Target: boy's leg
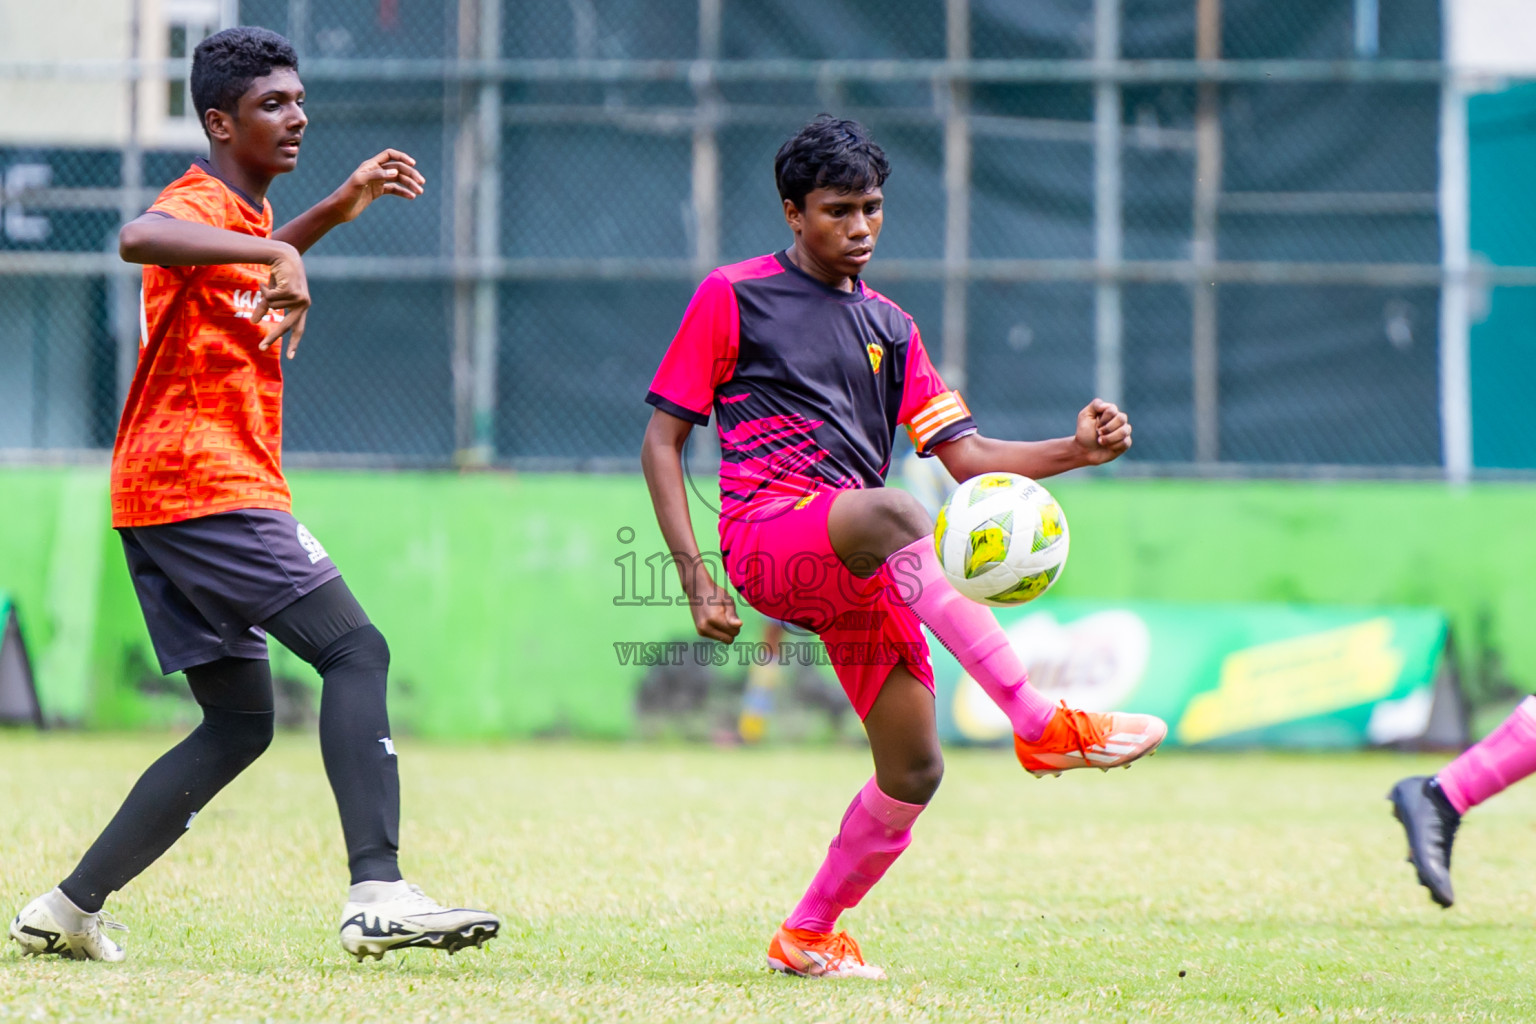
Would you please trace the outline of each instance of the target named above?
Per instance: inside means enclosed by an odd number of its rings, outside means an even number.
[[[1056,774],[1071,768],[1123,766],[1153,750],[1166,734],[1166,725],[1153,716],[1122,713],[1090,714],[1056,707],[1029,684],[1026,669],[990,610],[960,595],[945,579],[932,538],[932,522],[915,498],[899,490],[882,488],[839,492],[828,516],[827,527],[833,550],[851,571],[863,577],[885,572],[898,599],[910,608],[1011,720],[1016,751],[1022,765],[1035,775]]]
[[[388,645],[341,578],[335,578],[293,602],[260,625],[265,631],[319,671],[322,681],[319,730],[322,758],[340,815],[353,884],[372,881],[393,883],[402,879],[398,867],[399,775],[389,727],[386,693],[389,662]]]
[[[1527,697],[1492,733],[1468,749],[1438,773],[1435,780],[1458,814],[1462,814],[1536,771],[1536,697]]]
[[[937,734],[933,695],[903,664],[894,668],[864,722],[875,764],[875,774],[850,805],[825,862],[808,892],[786,922],[791,927],[821,932],[832,931],[842,910],[856,906],[910,842],[910,826],[938,789],[944,768]]]
[[[1536,697],[1528,697],[1491,734],[1472,746],[1432,778],[1412,777],[1399,781],[1389,794],[1395,814],[1408,835],[1410,861],[1415,865],[1420,883],[1428,889],[1433,900],[1444,908],[1452,905],[1454,896],[1449,873],[1452,847],[1462,814],[1536,771]]]
[[[904,663],[893,668],[864,720],[875,764],[875,776],[867,782],[848,807],[824,861],[803,898],[776,935],[769,951],[769,966],[785,972],[818,976],[884,978],[884,971],[864,963],[857,945],[844,934],[833,934],[840,912],[857,905],[909,845],[913,823],[936,791],[942,777],[943,763],[938,738],[933,694]]]
[[[399,780],[396,755],[390,734],[386,696],[390,652],[381,633],[373,626],[343,580],[338,576],[294,601],[262,623],[264,630],[321,672],[322,682],[320,725],[322,756],[337,804],[349,857],[352,883],[340,928],[342,947],[360,959],[370,955],[380,959],[387,950],[416,946],[454,951],[486,942],[499,932],[499,918],[483,911],[443,907],[403,881],[398,868]]]
[[[143,773],[112,820],[59,889],[78,909],[86,913],[98,912],[109,894],[120,889],[162,855],[191,827],[192,821],[210,800],[266,750],[273,736],[274,711],[270,670],[267,660],[228,658],[185,670],[188,683],[203,712],[202,724]]]
[[[25,907],[11,926],[11,933],[30,953],[55,953],[77,959],[122,960],[122,948],[101,934],[103,901],[113,892],[122,888],[168,850],[191,826],[194,818],[210,800],[268,747],[273,735],[273,696],[268,662],[263,659],[227,658],[185,669],[192,693],[203,709],[203,721],[190,735],[148,768],[71,875],[54,890]]]
[[[355,880],[398,881],[395,847],[398,822],[398,786],[384,700],[389,650],[342,580],[338,568],[315,537],[287,512],[252,508],[135,530],[123,538],[131,567],[143,562],[145,570],[134,577],[165,670],[176,669],[177,649],[194,644],[244,644],[254,637],[264,655],[267,640],[259,625],[320,671],[323,679],[320,732],[326,768],[340,808]],[[194,636],[188,628],[173,629],[156,621],[168,607],[177,619],[205,623],[209,636]],[[160,635],[176,638],[186,633],[185,643],[159,640]]]
[[[889,563],[902,571],[893,579],[898,597],[913,610],[1008,716],[1015,733],[1027,739],[1038,739],[1055,713],[1055,706],[1028,683],[1025,668],[990,610],[961,596],[943,580],[941,569],[936,582],[937,555],[932,542],[933,525],[923,507],[903,491],[878,490],[844,492],[833,506],[827,525],[833,548],[851,571],[868,576]]]

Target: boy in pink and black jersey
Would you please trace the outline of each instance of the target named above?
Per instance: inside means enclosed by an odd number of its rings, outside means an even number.
[[[860,125],[824,115],[806,126],[779,150],[774,169],[793,244],[786,250],[711,271],[699,288],[646,396],[654,408],[641,458],[663,535],[678,563],[699,635],[730,643],[741,627],[730,593],[712,577],[699,554],[687,507],[680,453],[691,429],[716,416],[721,449],[721,550],[728,579],[757,611],[818,633],[870,740],[876,772],[854,799],[810,888],[771,941],[767,960],[774,969],[807,976],[884,978],[836,923],[841,911],[856,905],[911,841],[911,826],[937,789],[942,773],[930,660],[920,626],[927,625],[1010,718],[1021,765],[1036,775],[1125,764],[1155,749],[1167,727],[1151,715],[1087,713],[1053,706],[1029,685],[1023,666],[990,611],[961,597],[944,579],[932,539],[933,521],[915,498],[884,486],[897,425],[905,425],[920,456],[937,456],[957,481],[995,470],[1038,478],[1109,461],[1131,446],[1131,424],[1114,405],[1095,399],[1079,413],[1074,436],[1039,442],[1003,441],[982,437],[963,400],[938,376],[911,316],[859,280],[882,229],[887,158]]]

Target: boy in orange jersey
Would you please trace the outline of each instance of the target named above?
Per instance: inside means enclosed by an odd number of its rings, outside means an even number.
[[[265,635],[271,634],[322,674],[320,737],[323,760],[340,812],[353,883],[341,919],[341,945],[359,959],[400,947],[460,948],[479,945],[498,934],[499,920],[487,912],[440,906],[403,880],[397,865],[399,779],[385,705],[389,650],[318,541],[290,514],[290,494],[281,471],[282,338],[292,359],[301,339],[309,297],[301,254],[333,227],[352,220],[383,195],[415,199],[426,183],[409,155],[390,149],[363,163],[332,195],[275,231],[265,194],[274,177],[294,169],[307,124],[295,52],[284,38],[261,28],[235,28],[210,36],[195,50],[190,88],[211,149],[119,234],[122,258],[144,265],[141,349],[116,440],[112,468],[113,525],[120,533],[134,584],[163,672],[183,671],[204,715],[201,725],[147,770],[71,876],[19,912],[9,932],[29,953],[116,961],[125,953],[102,929],[122,928],[102,913],[103,902],[169,849],[216,794],[266,749],[273,735],[274,706]]]

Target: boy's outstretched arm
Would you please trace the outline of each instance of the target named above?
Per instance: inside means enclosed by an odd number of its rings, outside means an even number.
[[[1123,454],[1131,445],[1131,426],[1126,415],[1113,404],[1096,398],[1078,414],[1074,436],[1035,442],[1010,441],[984,437],[973,433],[939,445],[934,452],[955,480],[961,482],[986,472],[1009,472],[1040,479],[1078,468],[1106,463]]]
[[[275,231],[272,237],[291,244],[301,253],[306,251],[331,229],[356,218],[376,199],[384,195],[393,195],[412,200],[424,192],[425,178],[415,167],[414,159],[402,151],[387,149],[360,165],[344,183],[329,196]]]
[[[642,467],[663,537],[678,569],[684,591],[690,600],[690,607],[698,635],[731,644],[742,626],[729,591],[717,584],[702,561],[691,523],[681,459],[684,444],[693,426],[687,421],[658,409],[654,411],[646,430],[641,453]]]
[[[250,318],[253,323],[259,323],[271,309],[283,309],[286,315],[266,328],[260,347],[263,351],[285,334],[290,334],[288,354],[291,359],[303,333],[305,318],[310,302],[305,272],[299,251],[285,241],[226,230],[207,224],[177,219],[162,213],[150,212],[133,219],[119,230],[119,253],[126,262],[167,267],[233,264],[265,264],[272,267],[271,278]]]

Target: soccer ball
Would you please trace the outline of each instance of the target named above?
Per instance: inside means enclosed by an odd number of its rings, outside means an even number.
[[[965,481],[951,495],[937,514],[934,540],[943,571],[956,590],[972,600],[991,606],[1015,606],[1032,600],[1044,593],[1057,580],[1068,555],[1069,537],[1066,519],[1059,505],[1042,485],[1024,476],[1007,473],[987,473]]]

